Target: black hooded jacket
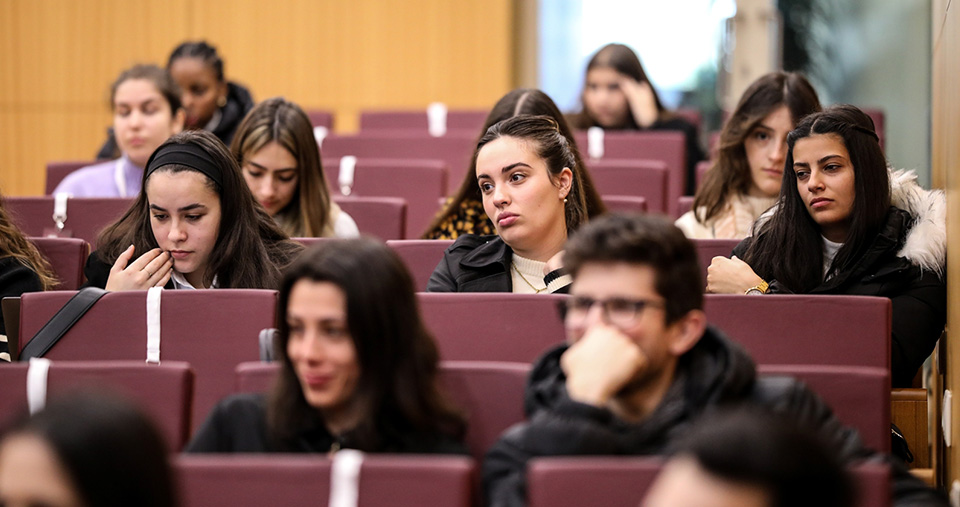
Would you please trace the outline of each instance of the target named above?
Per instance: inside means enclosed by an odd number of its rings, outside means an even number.
[[[525,504],[525,470],[528,461],[535,457],[569,455],[669,455],[679,440],[703,414],[720,407],[746,403],[760,406],[816,429],[823,439],[848,462],[861,459],[882,460],[888,459],[864,447],[856,431],[841,424],[822,400],[798,381],[789,377],[757,377],[754,363],[743,350],[716,330],[709,328],[698,343],[679,359],[674,382],[657,408],[640,423],[622,421],[609,410],[571,400],[566,392],[565,377],[560,365],[560,358],[568,346],[564,345],[549,352],[535,364],[527,388],[525,407],[528,421],[509,428],[487,454],[483,466],[483,485],[487,503],[496,506],[520,506]],[[893,486],[894,505],[946,505],[945,499],[912,476],[900,465],[889,459],[894,475]]]

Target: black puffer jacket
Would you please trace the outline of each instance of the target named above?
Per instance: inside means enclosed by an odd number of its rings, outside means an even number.
[[[628,423],[616,417],[611,411],[571,400],[567,394],[559,357],[566,351],[566,344],[548,352],[534,367],[527,389],[526,406],[528,421],[511,427],[488,452],[483,467],[483,485],[488,504],[496,506],[519,506],[525,504],[525,471],[528,460],[536,457],[566,455],[662,455],[671,453],[675,444],[703,414],[719,407],[746,403],[761,406],[817,430],[825,440],[848,462],[863,459],[882,460],[886,458],[863,447],[856,431],[842,425],[823,402],[800,382],[789,377],[756,377],[754,364],[744,351],[715,330],[708,329],[697,345],[679,359],[675,380],[654,412],[639,423]],[[902,467],[889,460],[894,470],[894,505],[947,505],[941,495],[925,486]]]
[[[445,251],[444,256],[430,277],[427,287],[427,292],[512,292],[513,288],[510,270],[513,253],[512,249],[497,235],[479,235],[467,234],[461,236]],[[554,290],[552,284],[551,289],[555,293],[568,293],[569,285],[563,286]]]

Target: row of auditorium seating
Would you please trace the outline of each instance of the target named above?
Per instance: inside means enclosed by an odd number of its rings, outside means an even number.
[[[890,300],[883,298],[843,296],[785,296],[758,298],[747,296],[707,295],[706,306],[707,318],[740,343],[767,373],[782,373],[784,367],[804,378],[803,365],[816,365],[823,370],[853,368],[860,376],[848,383],[825,380],[823,386],[857,385],[856,395],[836,409],[852,407],[858,402],[875,403],[883,407],[869,419],[878,425],[862,433],[881,449],[889,448],[889,398]],[[194,424],[221,398],[233,390],[233,367],[240,363],[259,360],[258,331],[276,325],[276,291],[243,289],[209,291],[164,291],[160,308],[161,361],[188,361],[196,374]],[[555,309],[563,295],[483,294],[422,294],[417,294],[426,325],[436,339],[443,361],[502,361],[528,364],[545,350],[563,341],[564,327]],[[55,360],[142,360],[147,357],[146,291],[107,293],[45,356]],[[18,332],[10,332],[11,350],[16,354],[74,293],[63,291],[24,294],[20,300]],[[197,308],[216,310],[200,312]]]

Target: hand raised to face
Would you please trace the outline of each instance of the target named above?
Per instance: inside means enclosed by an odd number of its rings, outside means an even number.
[[[629,76],[621,74],[619,84],[621,89],[626,97],[635,120],[640,127],[644,128],[648,128],[657,120],[659,113],[656,103],[656,98],[650,83],[645,81],[641,83]]]
[[[105,288],[109,291],[132,290],[146,290],[155,286],[162,287],[171,279],[173,267],[173,260],[169,253],[161,251],[158,247],[145,253],[131,263],[134,252],[134,246],[132,245],[123,252],[112,267]]]
[[[648,365],[648,359],[639,346],[615,326],[601,322],[594,325],[562,355],[560,365],[567,377],[566,384],[570,398],[576,401],[596,406],[603,406],[622,388],[638,375]]]

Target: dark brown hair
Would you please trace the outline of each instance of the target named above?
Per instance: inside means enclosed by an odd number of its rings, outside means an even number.
[[[223,185],[218,185],[205,175],[206,184],[220,197],[221,217],[216,242],[208,260],[204,284],[209,285],[216,276],[219,288],[262,288],[275,289],[279,283],[281,270],[302,250],[302,246],[289,240],[263,208],[258,205],[243,179],[236,162],[219,139],[208,131],[183,131],[169,138],[157,150],[171,144],[194,144],[210,155],[220,169]],[[150,176],[159,172],[199,171],[186,166],[173,164],[160,167],[152,171],[145,170],[141,190],[131,206],[119,220],[105,228],[99,237],[97,254],[102,261],[112,265],[120,254],[131,244],[135,246],[134,259],[159,245],[152,231],[147,193]]]
[[[307,403],[287,352],[290,331],[286,316],[290,295],[295,284],[302,280],[333,283],[344,293],[346,300],[347,327],[355,346],[360,369],[360,377],[353,396],[363,415],[358,426],[349,431],[362,451],[380,451],[385,444],[412,433],[430,436],[445,434],[460,439],[465,433],[465,420],[446,401],[437,384],[439,354],[435,342],[422,322],[411,276],[397,255],[383,243],[369,238],[328,240],[310,248],[285,272],[279,293],[279,306],[283,314],[279,323],[279,339],[275,341],[276,357],[280,357],[281,371],[269,402],[268,421],[271,432],[281,448],[318,417],[317,411]]]
[[[724,125],[720,135],[717,159],[712,165],[694,199],[693,207],[697,221],[703,223],[722,212],[730,196],[748,192],[753,180],[744,145],[746,139],[765,117],[781,106],[786,106],[790,113],[794,125],[807,115],[822,110],[816,92],[803,74],[788,72],[773,72],[759,78],[751,84],[741,97],[733,113]],[[698,212],[701,208],[706,211],[702,214]]]
[[[587,65],[584,75],[584,92],[586,88],[587,73],[596,68],[611,68],[622,74],[630,77],[639,83],[648,82],[654,96],[656,107],[660,117],[664,117],[667,112],[661,102],[657,92],[648,78],[638,56],[631,48],[622,44],[613,43],[602,47],[592,56]],[[583,93],[581,93],[581,112],[571,117],[571,121],[576,129],[586,129],[599,125],[590,115],[583,101]],[[636,130],[640,129],[633,114],[627,114],[627,120],[626,129]]]
[[[566,139],[582,176],[587,216],[593,218],[606,212],[605,206],[590,177],[566,120],[552,99],[539,89],[520,88],[507,93],[496,103],[488,115],[481,131],[480,138],[484,135],[490,127],[508,118],[523,115],[546,115],[554,119],[561,133]],[[435,239],[442,231],[440,225],[459,212],[464,202],[482,203],[482,199],[476,179],[475,167],[477,151],[474,151],[469,168],[456,194],[443,211],[436,217],[423,235],[423,239]]]
[[[280,225],[288,235],[298,237],[321,237],[325,229],[332,230],[329,213],[331,200],[323,172],[319,150],[309,118],[299,106],[280,97],[266,99],[251,110],[240,125],[231,144],[231,152],[242,169],[246,157],[251,156],[271,142],[276,142],[290,153],[297,161],[298,184],[294,196],[289,205],[278,213]]]

